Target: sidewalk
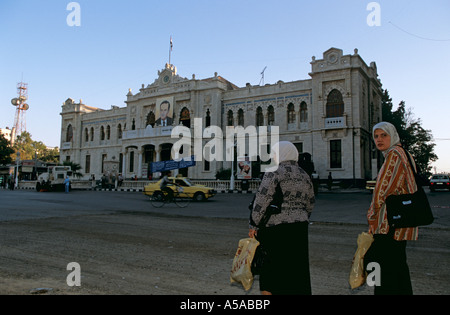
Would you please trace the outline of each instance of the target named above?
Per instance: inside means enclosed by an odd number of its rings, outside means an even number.
[[[332,187],[331,190],[327,189],[328,188],[319,187],[319,194],[334,193],[360,193],[365,192],[369,193],[369,191],[363,188],[348,188]]]

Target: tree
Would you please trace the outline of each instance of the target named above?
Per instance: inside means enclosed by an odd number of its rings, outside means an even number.
[[[384,89],[382,99],[382,114],[383,120],[392,123],[396,128],[400,138],[403,147],[411,153],[422,173],[427,176],[431,175],[431,163],[437,160],[437,156],[434,152],[435,143],[433,141],[431,130],[427,130],[422,127],[420,118],[415,119],[411,108],[407,109],[404,101],[401,101],[397,109],[393,111],[393,106],[392,101],[387,90]]]
[[[231,176],[231,169],[225,169],[221,168],[220,170],[216,172],[216,176],[215,174],[216,179],[221,180],[229,180]]]
[[[39,141],[40,142],[34,142],[34,145],[36,149],[37,155],[37,159],[42,160],[40,161],[47,162],[58,163],[59,161],[59,148],[57,147],[53,148],[49,148],[43,143]]]
[[[35,150],[33,146],[33,141],[31,138],[31,134],[25,131],[18,135],[17,136],[13,146],[14,150],[12,157],[15,161],[17,154],[17,152],[20,152],[20,159],[23,160],[30,160],[34,159],[35,155]]]
[[[14,152],[13,148],[11,147],[10,142],[2,135],[4,134],[0,134],[0,165],[4,165],[12,163],[12,159],[11,156]]]
[[[75,177],[79,178],[83,176],[83,174],[78,171],[82,168],[79,164],[78,164],[71,161],[64,161],[63,164],[65,166],[70,166],[73,174]]]
[[[31,134],[25,131],[18,135],[14,144],[13,151],[11,157],[14,161],[16,157],[16,152],[20,152],[20,156],[21,160],[32,160],[36,158],[41,161],[58,163],[59,159],[59,149],[57,148],[49,149],[43,142],[39,141],[33,141]]]

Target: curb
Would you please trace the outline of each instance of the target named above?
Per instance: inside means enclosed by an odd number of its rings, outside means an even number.
[[[124,192],[142,192],[145,190],[142,188],[93,188],[95,189],[89,188],[83,189],[71,189],[74,190],[80,190],[101,191]],[[352,188],[354,189],[334,189],[330,190],[324,189],[319,189],[319,194],[347,193],[358,193],[365,192],[369,193],[369,191],[362,189],[358,189]],[[233,194],[253,194],[257,192],[256,190],[254,191],[249,190],[249,191],[236,190],[230,191],[232,190],[216,190],[217,194],[228,194],[226,193]],[[35,190],[35,187],[21,187],[14,189],[27,190]]]
[[[94,189],[84,189],[86,190],[105,191],[112,191],[135,192],[143,192],[144,190],[140,188],[132,189],[134,188],[126,188],[128,189],[123,188],[119,188],[115,189],[111,188],[112,189],[102,188],[96,189],[98,188]],[[234,193],[241,194],[252,194],[257,192],[255,191],[250,191],[232,190],[234,191],[228,190],[219,190],[215,192],[218,194]]]
[[[95,191],[102,191],[121,192],[144,192],[143,188],[93,188],[95,189],[89,188],[85,188],[87,189],[71,189],[74,190]],[[252,191],[232,190],[234,191],[228,190],[217,190],[216,193],[219,194],[228,194],[226,193],[233,194],[252,194],[256,193],[256,191]],[[33,187],[20,187],[15,189],[16,191],[17,189],[24,190],[35,190],[35,188]]]

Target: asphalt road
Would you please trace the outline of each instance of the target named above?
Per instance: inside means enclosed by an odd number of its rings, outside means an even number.
[[[252,198],[252,194],[220,194],[205,202],[193,202],[186,208],[179,208],[173,204],[154,209],[143,193],[125,192],[74,191],[68,193],[39,193],[30,190],[0,191],[0,294],[30,294],[31,289],[44,287],[52,288],[46,294],[246,294],[241,287],[229,284],[229,272],[239,238],[245,238],[247,233],[248,204]],[[348,276],[358,234],[367,229],[365,214],[372,198],[368,192],[347,191],[319,194],[311,219],[310,232],[310,259],[313,294],[372,294],[372,288],[365,286],[361,289],[353,292],[348,289]],[[428,193],[436,220],[431,226],[421,229],[419,242],[409,242],[407,250],[414,292],[418,294],[450,294],[450,242],[450,193],[444,192]],[[69,271],[65,268],[69,262],[78,262],[81,267],[81,286],[69,287],[66,281]],[[259,294],[256,278],[255,284],[249,294]]]
[[[160,208],[154,208],[146,196],[139,192],[82,191],[73,191],[68,194],[58,192],[46,193],[39,193],[32,190],[0,190],[0,207],[4,211],[0,211],[0,222],[51,217],[62,217],[79,215],[102,214],[109,214],[119,211],[141,212],[200,217],[247,219],[249,214],[247,207],[254,194],[219,194],[205,202],[193,202],[186,208],[179,208],[173,203]],[[321,193],[317,196],[315,208],[311,217],[311,221],[359,224],[366,224],[366,213],[371,201],[371,194],[365,191],[353,190],[344,190],[340,192]],[[450,193],[445,191],[432,192],[426,191],[436,219],[432,227],[450,228]]]

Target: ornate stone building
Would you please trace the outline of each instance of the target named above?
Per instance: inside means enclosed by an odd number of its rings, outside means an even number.
[[[81,165],[86,179],[94,173],[97,179],[105,172],[115,169],[127,178],[148,178],[151,162],[171,160],[170,150],[178,138],[171,138],[171,130],[180,124],[193,129],[194,118],[202,118],[203,128],[215,125],[225,130],[227,126],[279,126],[279,139],[293,142],[301,152],[310,153],[317,173],[323,180],[331,171],[334,179],[362,182],[375,176],[377,162],[371,137],[371,127],[381,120],[381,86],[375,62],[367,65],[355,49],[354,54],[344,55],[341,49],[331,48],[324,52],[322,60],[312,57],[310,79],[290,82],[279,81],[274,84],[238,87],[217,74],[210,78],[198,79],[193,74],[191,79],[180,77],[173,65],[167,64],[152,84],[142,86],[138,93],[128,92],[125,107],[113,106],[108,110],[91,107],[68,98],[62,106],[61,161],[69,160]],[[201,160],[192,167],[178,171],[194,179],[214,179],[217,171],[222,168],[231,168],[231,161],[208,161]],[[160,118],[167,114],[168,118],[166,127]],[[203,139],[202,145],[209,139]]]

